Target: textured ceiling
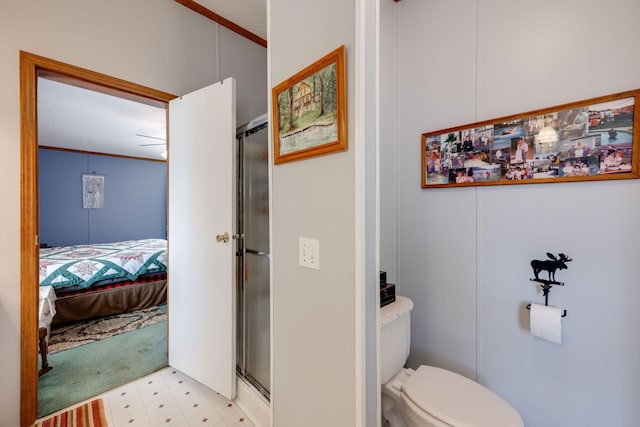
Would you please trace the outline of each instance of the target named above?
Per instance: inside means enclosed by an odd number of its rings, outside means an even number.
[[[85,151],[113,154],[162,160],[161,154],[165,149],[164,140],[166,136],[166,110],[160,108],[47,79],[38,78],[38,145]]]

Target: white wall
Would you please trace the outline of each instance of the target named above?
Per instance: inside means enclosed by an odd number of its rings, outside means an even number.
[[[375,182],[376,149],[375,144],[375,70],[367,71],[361,67],[375,62],[375,2],[332,0],[320,2],[294,2],[282,0],[269,0],[269,39],[270,87],[275,86],[341,45],[347,48],[348,151],[277,165],[272,170],[272,212],[273,390],[272,398],[273,424],[278,427],[297,426],[341,426],[372,425],[377,421],[376,294],[376,214],[377,190]],[[320,240],[320,271],[298,267],[298,240],[301,236]],[[371,35],[371,46],[364,43],[365,35]],[[364,352],[372,356],[364,366]],[[367,288],[362,284],[368,281],[372,284]]]
[[[268,95],[267,86],[267,53],[265,48],[238,35],[216,24],[218,37],[217,42],[220,61],[218,63],[220,80],[230,77],[234,77],[237,83],[236,88],[236,123],[238,127],[243,125],[267,112],[267,99]]]
[[[383,128],[394,127],[392,154],[397,162],[397,251],[398,267],[398,291],[414,300],[410,365],[431,364],[454,370],[479,381],[507,399],[521,414],[527,427],[605,425],[640,426],[640,368],[640,336],[636,331],[640,316],[635,304],[640,298],[640,265],[635,258],[640,251],[637,214],[640,203],[639,181],[592,182],[420,190],[420,137],[421,133],[638,88],[640,52],[635,45],[640,38],[640,3],[632,0],[507,2],[496,0],[434,0],[397,2],[391,19],[397,19],[397,100],[386,98],[397,107],[397,127],[384,117]],[[530,260],[543,257],[546,252],[565,252],[573,259],[568,268],[557,275],[566,285],[552,289],[549,303],[568,309],[568,317],[563,320],[563,343],[558,345],[530,336],[525,302],[544,300],[531,282]],[[388,194],[381,204],[394,202]]]
[[[0,97],[3,101],[0,108],[0,198],[4,202],[0,214],[0,334],[3,344],[0,348],[0,361],[4,370],[3,379],[0,383],[0,412],[3,425],[19,425],[20,355],[20,236],[20,147],[19,50],[25,51],[93,70],[174,94],[186,93],[232,74],[238,74],[238,123],[243,123],[266,111],[266,50],[202,17],[171,0],[154,0],[94,2],[71,0],[48,2],[28,0],[1,2],[0,12]],[[243,82],[250,89],[245,93]]]
[[[396,4],[391,1],[381,1],[380,6],[380,88],[380,129],[379,166],[380,186],[380,225],[379,229],[380,239],[380,270],[387,272],[387,282],[397,284],[397,227],[398,223],[397,214],[397,179],[398,169],[396,152],[397,148],[396,136],[397,124],[397,23]]]

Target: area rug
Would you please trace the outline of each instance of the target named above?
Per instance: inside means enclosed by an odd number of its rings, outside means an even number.
[[[158,323],[167,319],[166,313],[158,307],[150,308],[91,320],[84,322],[71,324],[52,328],[51,335],[49,341],[49,355],[65,350],[86,344]]]
[[[36,423],[34,427],[107,427],[102,399],[96,399],[89,402],[48,418],[42,421]]]

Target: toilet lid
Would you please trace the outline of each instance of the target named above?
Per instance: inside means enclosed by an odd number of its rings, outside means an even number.
[[[519,427],[523,426],[522,420],[517,412],[504,400],[483,386],[467,378],[450,371],[430,366],[421,366],[406,381],[403,385],[403,394],[413,403],[432,416],[454,426],[461,427]]]

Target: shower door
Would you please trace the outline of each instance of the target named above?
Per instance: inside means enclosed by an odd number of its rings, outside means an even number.
[[[238,154],[238,204],[237,209],[238,229],[236,235],[238,240],[237,289],[237,327],[237,373],[250,383],[266,398],[270,399],[270,275],[269,252],[269,186],[268,163],[268,130],[266,118],[255,120],[237,130]]]

